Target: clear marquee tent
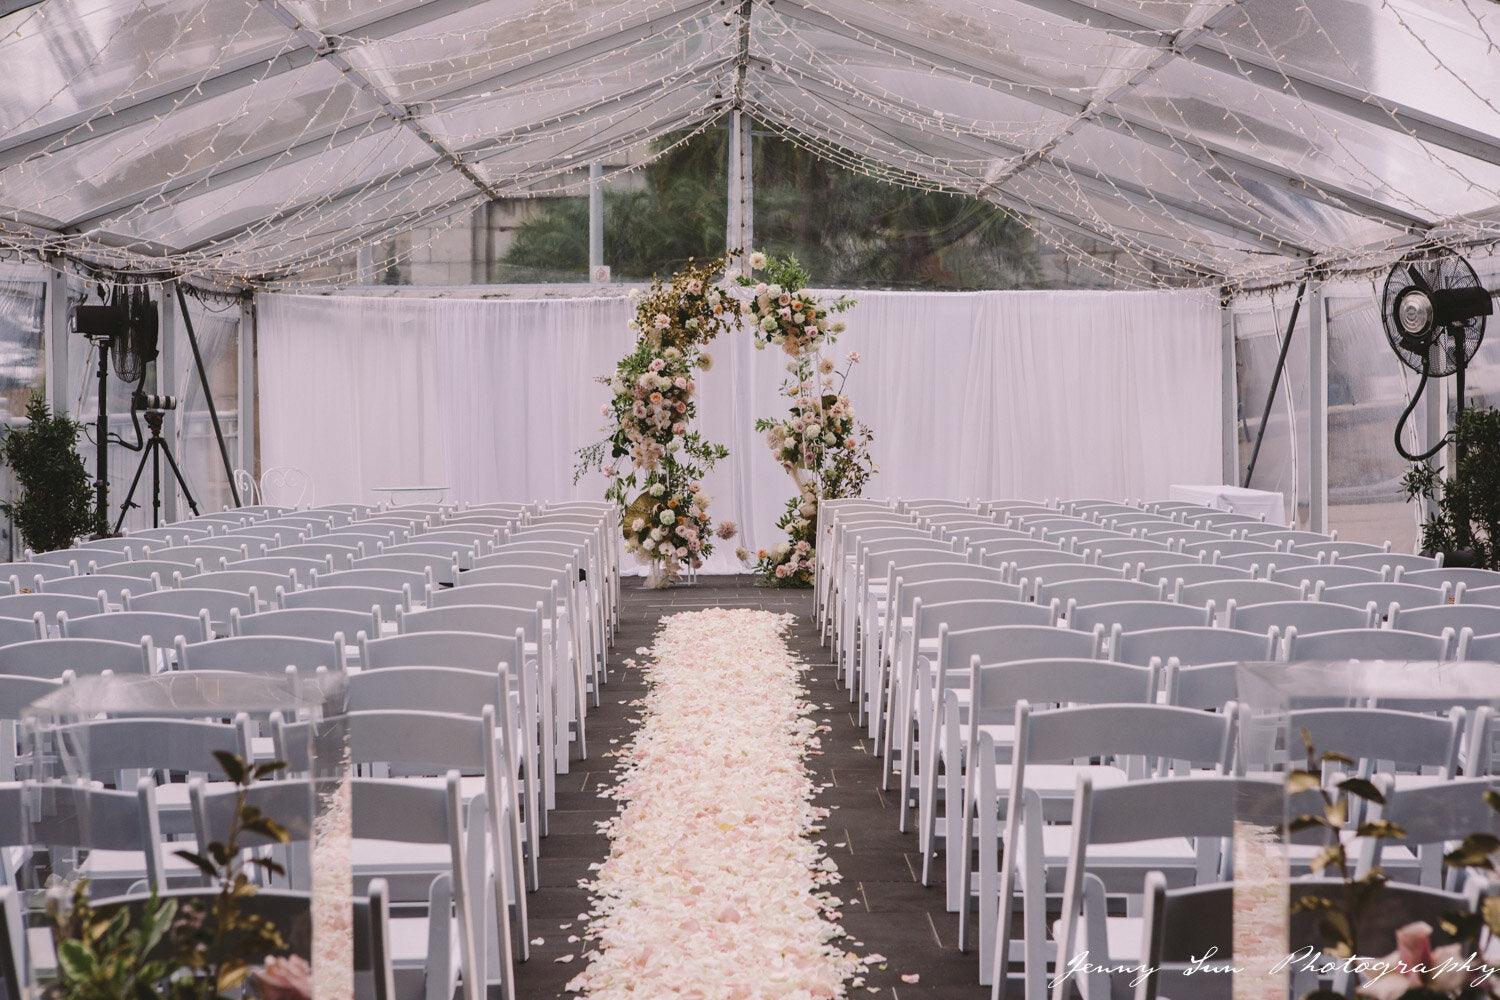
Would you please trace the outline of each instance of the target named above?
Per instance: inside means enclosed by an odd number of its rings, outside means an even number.
[[[467,429],[496,423],[491,398],[518,407],[504,419],[547,430],[540,443],[484,438],[484,449],[528,455],[537,497],[574,489],[563,457],[598,430],[592,379],[619,356],[629,310],[617,286],[549,289],[547,307],[492,286],[423,299],[370,289],[370,248],[411,233],[407,254],[492,202],[588,194],[590,264],[601,262],[602,187],[712,128],[728,137],[727,246],[755,246],[753,132],[894,185],[972,196],[1003,208],[1054,252],[1097,272],[1121,292],[867,293],[851,323],[874,360],[860,377],[883,390],[924,367],[910,334],[961,331],[965,353],[905,399],[873,388],[860,406],[884,436],[882,489],[1000,490],[1002,460],[1058,490],[1161,488],[1174,458],[1202,481],[1242,481],[1295,300],[1306,290],[1253,485],[1282,491],[1297,523],[1408,546],[1416,532],[1389,430],[1417,382],[1386,348],[1374,297],[1387,267],[1411,247],[1445,245],[1469,256],[1489,286],[1500,279],[1500,3],[1471,0],[0,0],[0,342],[0,397],[29,385],[81,418],[91,413],[88,346],[67,335],[68,307],[102,279],[186,286],[220,419],[239,468],[316,463],[327,480],[380,481],[340,438],[348,427],[375,428],[422,461],[450,446],[440,427],[386,427],[380,403],[407,389],[379,379],[447,363],[454,378],[421,388]],[[747,428],[779,377],[738,347],[715,379],[743,390],[709,431],[730,442],[741,477],[712,486],[747,528],[772,523],[783,497],[748,497],[747,481],[784,484]],[[210,501],[229,496],[178,317],[163,309],[164,357],[155,388],[187,399],[171,428]],[[1003,445],[927,417],[933,399],[964,399],[975,426],[1014,428]],[[1130,428],[1130,449],[1081,455],[1072,444],[1095,427]],[[1484,350],[1468,381],[1474,398],[1500,402],[1500,368]],[[1442,432],[1442,385],[1413,422],[1413,444]],[[301,399],[323,398],[329,434],[307,434]],[[1177,297],[1158,309],[1124,297],[1132,288]],[[1074,422],[1077,401],[1109,398],[1088,424]],[[534,334],[574,335],[582,361]],[[1115,461],[1116,479],[1066,478]],[[1087,339],[1097,327],[1129,339],[1131,347]],[[469,352],[444,360],[438,329]],[[115,490],[133,461],[111,463]],[[1067,382],[1091,366],[1097,382]]]
[[[578,185],[577,167],[633,145],[740,113],[821,155],[897,183],[971,194],[1014,210],[1059,248],[1102,242],[1127,251],[1117,281],[1251,287],[1292,279],[1313,264],[1335,269],[1378,266],[1412,243],[1483,244],[1500,236],[1500,7],[1490,0],[443,0],[4,0],[0,22],[0,64],[8,68],[0,111],[0,246],[131,271],[165,273],[232,285],[284,281],[390,232],[454,215],[484,200]]]

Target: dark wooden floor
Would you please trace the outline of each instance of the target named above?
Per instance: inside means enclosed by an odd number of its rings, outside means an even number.
[[[798,615],[788,639],[792,650],[816,667],[806,678],[813,703],[831,707],[819,716],[833,727],[824,742],[824,755],[810,758],[818,783],[832,782],[817,801],[833,809],[824,836],[830,851],[845,879],[838,888],[846,902],[842,921],[857,954],[879,953],[890,959],[886,970],[872,969],[864,987],[852,989],[849,996],[906,1000],[983,1000],[989,993],[977,985],[977,956],[956,952],[957,915],[946,914],[941,883],[925,889],[916,879],[921,867],[914,834],[897,832],[897,797],[880,792],[880,768],[863,733],[856,728],[846,692],[837,685],[833,667],[812,623],[810,591],[761,589],[742,577],[703,577],[698,584],[661,591],[643,590],[638,579],[626,580],[619,635],[611,656],[611,677],[601,706],[588,716],[589,760],[574,763],[574,771],[559,782],[558,804],[540,854],[541,889],[529,897],[531,938],[542,940],[518,971],[518,997],[524,1000],[570,996],[563,987],[583,967],[582,944],[566,940],[582,931],[578,917],[588,909],[588,895],[576,883],[590,875],[589,864],[605,860],[610,844],[594,825],[613,814],[613,803],[597,797],[602,783],[611,781],[607,751],[625,740],[633,728],[625,703],[645,692],[640,674],[623,669],[623,660],[649,643],[660,619],[673,613],[709,607],[753,607]],[[901,975],[919,975],[916,984],[901,982]],[[569,963],[555,961],[565,955],[575,956]]]

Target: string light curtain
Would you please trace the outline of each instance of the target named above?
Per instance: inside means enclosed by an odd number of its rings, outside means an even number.
[[[831,160],[897,184],[971,194],[1011,209],[1044,240],[1126,285],[1260,285],[1286,280],[1315,264],[1346,272],[1378,267],[1418,241],[1464,246],[1500,241],[1500,6],[1486,0],[876,0],[50,0],[0,18],[0,64],[12,68],[0,114],[0,248],[154,275],[174,274],[238,286],[295,287],[312,268],[336,281],[355,250],[419,226],[432,234],[490,198],[584,192],[587,163],[654,141],[658,151],[738,107],[773,132]],[[1088,252],[1101,242],[1116,250],[1104,264]]]

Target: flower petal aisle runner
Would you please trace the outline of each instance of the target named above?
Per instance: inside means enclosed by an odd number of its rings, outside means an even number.
[[[746,609],[710,609],[667,617],[642,667],[650,683],[640,727],[621,755],[621,781],[603,795],[619,800],[624,808],[604,826],[612,842],[610,854],[589,886],[594,896],[587,967],[568,986],[590,998],[839,998],[865,967],[861,959],[842,947],[837,900],[827,891],[840,877],[814,838],[828,812],[811,804],[816,788],[803,759],[819,747],[819,730],[799,676],[806,669],[781,639],[793,616]]]

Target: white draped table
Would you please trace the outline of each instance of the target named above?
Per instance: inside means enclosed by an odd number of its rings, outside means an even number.
[[[1227,485],[1170,485],[1168,491],[1168,500],[1195,503],[1219,510],[1263,518],[1269,523],[1286,524],[1285,498],[1281,492],[1250,489]]]

